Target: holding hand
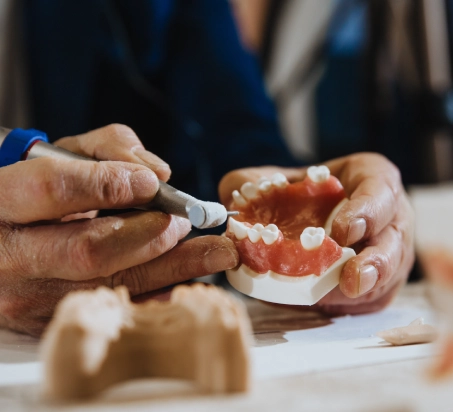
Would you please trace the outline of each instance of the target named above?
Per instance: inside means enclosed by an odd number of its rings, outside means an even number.
[[[337,159],[324,163],[341,182],[349,199],[340,210],[333,221],[331,237],[341,246],[353,247],[358,254],[347,262],[343,268],[340,279],[340,285],[318,302],[317,306],[330,313],[339,314],[368,312],[378,310],[388,304],[398,289],[406,280],[413,263],[414,257],[413,233],[414,215],[401,182],[399,171],[394,165],[381,155],[369,153],[360,153]],[[270,177],[277,172],[283,173],[290,182],[302,180],[306,174],[306,168],[296,169],[270,167],[240,169],[226,175],[219,186],[219,190],[222,203],[230,205],[232,191],[241,187],[244,182],[256,181],[262,176]]]
[[[215,236],[200,237],[178,244],[191,230],[189,220],[154,211],[125,213],[117,216],[87,219],[96,215],[92,210],[129,208],[151,201],[158,189],[158,179],[167,181],[171,172],[169,166],[156,156],[145,150],[132,130],[122,125],[112,125],[86,134],[59,140],[56,145],[85,156],[107,161],[96,162],[42,158],[17,163],[0,169],[0,325],[35,335],[39,335],[52,315],[55,304],[70,290],[93,288],[102,285],[113,287],[126,284],[132,297],[196,277],[233,267],[237,264],[237,253],[232,243],[227,239]]]

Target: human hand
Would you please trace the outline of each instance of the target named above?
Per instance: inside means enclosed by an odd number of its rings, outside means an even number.
[[[102,285],[111,287],[127,285],[132,297],[193,278],[233,267],[237,264],[237,253],[232,242],[222,237],[214,236],[199,237],[178,244],[191,230],[189,220],[155,211],[124,213],[116,216],[74,219],[81,216],[94,215],[91,210],[128,208],[151,201],[158,189],[158,179],[166,181],[171,173],[169,166],[156,156],[145,150],[133,130],[121,125],[112,125],[79,136],[64,138],[56,142],[57,145],[82,155],[104,161],[96,162],[42,158],[17,163],[0,169],[0,326],[39,336],[52,315],[55,305],[67,292],[78,289],[90,289]]]
[[[342,183],[349,199],[338,213],[333,222],[331,236],[341,246],[353,247],[358,254],[345,264],[341,274],[339,286],[319,301],[315,306],[326,312],[334,315],[361,313],[375,311],[383,308],[390,302],[400,286],[404,284],[414,261],[414,238],[413,233],[414,215],[401,182],[399,171],[391,162],[381,155],[370,153],[359,153],[323,163],[330,169],[332,175],[336,176]],[[283,173],[290,182],[302,180],[306,174],[306,169],[268,167],[241,169],[231,172],[223,178],[219,186],[221,202],[227,205],[231,203],[231,193],[247,181],[256,181],[262,176],[270,177],[277,172]]]

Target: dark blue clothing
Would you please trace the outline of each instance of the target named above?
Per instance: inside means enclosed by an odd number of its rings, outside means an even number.
[[[289,165],[294,163],[280,135],[274,108],[266,93],[257,62],[241,45],[227,0],[25,0],[26,38],[32,99],[33,127],[46,131],[52,139],[79,133],[114,122],[127,124],[134,129],[147,148],[169,162],[173,171],[171,183],[181,189],[206,199],[215,198],[217,184],[223,174],[234,168],[267,164]]]

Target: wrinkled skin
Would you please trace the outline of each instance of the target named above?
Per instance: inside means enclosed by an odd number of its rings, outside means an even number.
[[[37,336],[41,334],[53,313],[56,304],[68,291],[94,288],[100,285],[111,287],[126,285],[133,297],[193,278],[234,267],[239,261],[233,242],[223,237],[213,236],[200,237],[179,243],[192,229],[188,220],[155,211],[130,213],[99,218],[93,210],[129,208],[151,200],[158,189],[158,178],[167,182],[171,172],[169,166],[155,155],[146,151],[132,130],[123,125],[112,125],[82,135],[60,139],[56,144],[73,152],[100,160],[111,161],[96,162],[43,158],[17,163],[0,169],[0,327],[6,327]]]
[[[318,302],[316,306],[325,312],[334,315],[365,313],[380,310],[388,304],[406,281],[414,260],[414,214],[402,185],[399,170],[383,156],[372,153],[359,153],[330,161],[324,163],[343,184],[349,200],[339,212],[333,223],[331,236],[341,246],[353,247],[359,255],[346,262],[340,277],[340,285]],[[283,173],[291,183],[305,178],[307,168],[281,168],[269,166],[267,167],[242,169],[231,172],[223,178],[219,186],[219,192],[222,202],[227,205],[232,204],[231,193],[247,181],[256,181],[262,176],[270,177],[277,172]],[[378,271],[377,281],[368,291],[360,293],[360,269],[369,265],[374,266]],[[350,222],[355,219],[365,219],[366,229],[363,235],[349,230]]]

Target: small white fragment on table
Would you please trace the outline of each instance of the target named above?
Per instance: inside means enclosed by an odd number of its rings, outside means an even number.
[[[375,335],[394,345],[406,345],[420,343],[430,343],[437,339],[438,335],[437,329],[431,325],[425,324],[423,318],[418,318],[407,326],[395,328],[378,332]]]

